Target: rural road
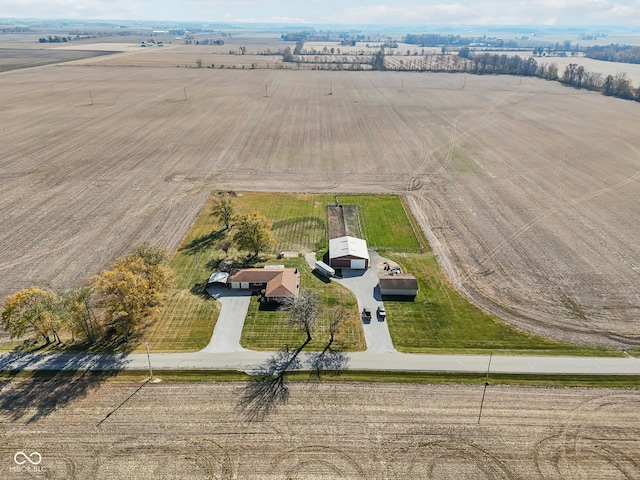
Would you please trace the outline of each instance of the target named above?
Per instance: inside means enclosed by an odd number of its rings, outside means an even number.
[[[251,296],[246,293],[211,287],[208,292],[222,303],[221,311],[210,342],[203,350],[191,353],[152,353],[149,357],[145,354],[66,354],[44,353],[0,353],[0,371],[71,370],[144,370],[149,368],[149,360],[153,370],[233,370],[251,372],[271,356],[273,352],[261,352],[244,349],[240,344],[241,333]],[[399,353],[394,349],[386,322],[373,318],[370,323],[364,325],[367,351],[348,354],[349,360],[348,368],[354,370],[484,373],[489,366],[490,355],[443,355]],[[640,375],[640,359],[633,358],[514,356],[492,356],[489,370],[494,373],[505,373],[629,375]],[[376,295],[377,276],[373,268],[363,273],[354,271],[338,281],[356,294],[360,310],[365,304],[375,312],[377,305],[382,303]]]
[[[561,374],[640,375],[640,359],[632,358],[507,356],[494,356],[491,360],[490,372],[494,373],[529,374]],[[358,352],[349,354],[349,369],[358,370],[485,373],[489,364],[489,355],[438,355]],[[82,354],[4,353],[0,356],[0,371],[34,370],[148,370],[148,359],[146,354],[111,355],[107,354]],[[182,353],[150,354],[152,370],[194,370],[198,369],[252,371],[269,357],[272,353],[251,351],[212,353],[203,351],[193,353]]]

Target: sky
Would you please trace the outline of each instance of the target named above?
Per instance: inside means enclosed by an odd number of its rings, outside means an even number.
[[[174,20],[178,21],[283,23],[342,24],[448,25],[579,25],[640,25],[640,0],[463,0],[448,2],[441,0],[190,0],[0,0],[0,18],[38,18],[128,20]]]

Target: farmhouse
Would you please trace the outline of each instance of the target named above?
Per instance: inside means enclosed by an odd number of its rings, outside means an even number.
[[[300,275],[297,269],[289,268],[285,268],[281,266],[268,266],[264,268],[251,268],[238,270],[230,275],[227,282],[230,288],[236,289],[265,290],[265,297],[268,302],[280,302],[288,298],[297,297],[300,284]]]
[[[418,285],[416,278],[410,274],[399,274],[397,275],[385,275],[379,277],[380,294],[383,296],[401,296],[414,297],[417,295]]]
[[[329,240],[329,265],[334,268],[368,269],[370,258],[365,240],[349,236],[342,236],[344,237],[334,238]]]

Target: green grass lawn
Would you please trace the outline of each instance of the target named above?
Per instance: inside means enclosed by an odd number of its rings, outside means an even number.
[[[328,338],[328,326],[332,319],[336,309],[343,308],[347,315],[340,328],[336,340],[341,349],[351,351],[365,350],[366,345],[355,298],[351,292],[334,282],[325,283],[312,274],[311,270],[302,257],[295,259],[285,259],[277,261],[289,267],[297,267],[301,274],[301,288],[313,289],[318,294],[323,312],[318,321],[317,329],[314,335],[314,340],[307,346],[307,350],[318,350],[323,348],[325,342]],[[241,345],[246,348],[257,350],[280,350],[286,347],[295,348],[303,343],[306,337],[302,331],[290,328],[288,324],[288,315],[286,311],[275,310],[271,308],[261,309],[257,296],[252,298],[241,339]]]
[[[219,303],[205,294],[204,289],[209,276],[219,261],[224,257],[224,253],[216,245],[228,234],[209,213],[213,196],[197,218],[172,259],[170,265],[175,274],[175,287],[169,294],[157,317],[143,332],[134,351],[139,352],[145,351],[145,343],[148,342],[153,352],[197,351],[205,347],[209,342],[219,314]]]
[[[414,252],[421,250],[421,246],[405,211],[404,206],[399,196],[395,195],[339,195],[339,201],[343,204],[357,204],[364,237],[368,244],[369,248],[401,252],[405,251]]]
[[[134,351],[139,353],[147,350],[144,342],[148,342],[153,352],[174,352],[197,351],[207,346],[211,338],[215,324],[219,314],[219,303],[213,299],[201,295],[197,295],[186,289],[172,291],[157,319],[153,321],[143,334],[142,341]]]
[[[240,212],[256,212],[262,214],[272,222],[272,231],[277,241],[277,245],[273,252],[286,251],[292,251],[305,252],[327,250],[328,246],[327,223],[327,204],[336,200],[333,195],[319,194],[290,194],[268,193],[243,193],[233,199]]]

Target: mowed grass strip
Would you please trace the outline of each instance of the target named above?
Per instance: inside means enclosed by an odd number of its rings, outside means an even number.
[[[158,317],[147,329],[144,334],[144,341],[136,348],[135,352],[144,352],[146,347],[144,343],[148,342],[152,351],[157,352],[173,352],[196,351],[200,350],[208,344],[211,338],[215,324],[219,314],[219,304],[213,299],[198,295],[194,295],[190,290],[174,290],[167,300],[166,305],[161,311]]]
[[[307,350],[321,350],[329,338],[328,327],[336,310],[343,308],[346,316],[341,325],[334,346],[346,351],[360,351],[366,348],[362,326],[358,312],[356,299],[351,292],[334,282],[325,283],[316,277],[302,258],[277,260],[289,267],[297,267],[301,274],[301,287],[313,290],[318,294],[321,304],[322,314],[318,320],[317,327],[313,334],[314,340],[307,346]],[[300,329],[288,327],[288,313],[282,310],[260,309],[259,297],[255,295],[252,299],[242,334],[241,343],[243,347],[255,350],[281,350],[288,347],[294,349],[303,343],[306,337]]]
[[[399,196],[395,195],[339,195],[340,204],[357,204],[363,235],[370,248],[400,252],[416,252],[421,250],[421,246],[418,240]]]
[[[412,273],[418,279],[419,289],[418,294],[414,301],[385,301],[388,324],[395,348],[402,352],[419,353],[478,353],[497,352],[503,354],[562,355],[580,356],[584,355],[605,356],[619,356],[619,352],[557,342],[520,331],[502,322],[495,317],[484,312],[469,302],[452,287],[432,254],[397,253],[387,255],[402,266],[403,270]]]

